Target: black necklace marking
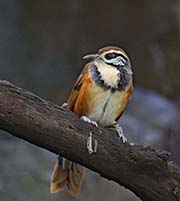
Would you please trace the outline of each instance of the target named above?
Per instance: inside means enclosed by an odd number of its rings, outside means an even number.
[[[123,90],[130,84],[131,76],[132,75],[128,74],[126,69],[122,67],[122,68],[119,69],[120,73],[119,77],[120,75],[120,78],[118,84],[118,89],[120,89],[120,91]]]
[[[113,87],[104,82],[100,73],[98,70],[98,69],[94,64],[90,69],[90,73],[92,77],[92,78],[98,86],[102,87],[106,90],[111,90],[113,92],[118,91],[116,90],[120,91],[124,91],[127,86],[129,85],[131,78],[131,77],[123,67],[122,68],[118,68],[119,72],[120,70],[119,76],[120,78],[118,82],[117,87]]]

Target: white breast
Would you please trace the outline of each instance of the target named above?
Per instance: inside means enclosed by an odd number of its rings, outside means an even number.
[[[103,127],[112,125],[118,114],[122,105],[123,97],[124,92],[121,92],[117,91],[113,93],[112,94],[111,90],[106,90],[106,91],[100,87],[93,87],[93,92],[94,96],[92,97],[91,98],[91,103],[90,108],[91,106],[91,112],[88,116],[91,120],[96,121],[99,125]]]

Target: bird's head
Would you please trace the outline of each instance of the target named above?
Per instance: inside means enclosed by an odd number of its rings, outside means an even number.
[[[125,67],[123,68],[131,69],[131,65],[130,60],[125,51],[119,47],[113,46],[107,46],[109,47],[100,48],[96,54],[90,54],[83,57],[85,59],[90,59],[96,61],[98,63],[103,63],[108,65],[112,67],[120,68]]]

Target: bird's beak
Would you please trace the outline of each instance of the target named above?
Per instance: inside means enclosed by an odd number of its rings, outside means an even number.
[[[94,60],[100,57],[99,56],[98,54],[90,54],[85,56],[84,55],[83,59],[94,59]]]

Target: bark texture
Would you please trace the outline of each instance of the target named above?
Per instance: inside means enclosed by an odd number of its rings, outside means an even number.
[[[26,90],[19,88],[12,84],[6,81],[0,81],[0,129],[4,130],[15,136],[25,140],[33,144],[60,155],[70,160],[77,162],[98,173],[107,179],[112,180],[129,189],[144,201],[175,201],[180,200],[180,168],[176,165],[168,160],[169,155],[167,152],[154,150],[149,147],[145,147],[138,145],[131,145],[128,143],[123,144],[114,131],[96,127],[80,120],[77,116],[70,111],[63,109],[59,106],[43,99]],[[97,151],[89,155],[87,148],[87,140],[91,131],[93,142],[97,141]]]

